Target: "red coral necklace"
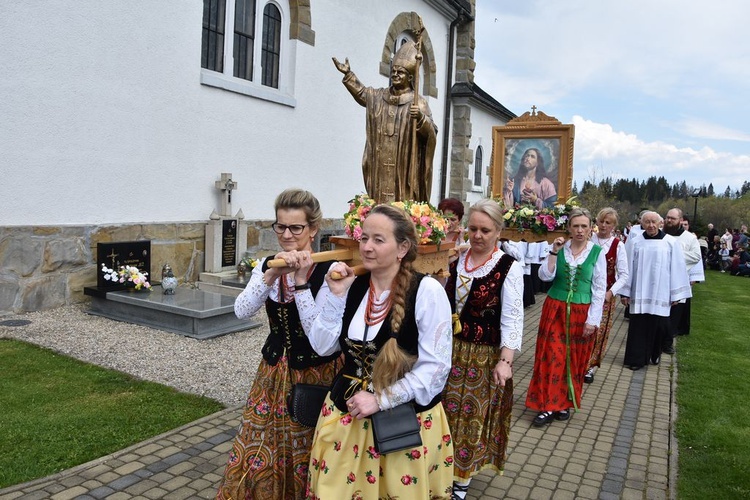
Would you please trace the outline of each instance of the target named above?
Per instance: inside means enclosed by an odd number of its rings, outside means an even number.
[[[371,281],[370,283],[365,312],[365,323],[370,326],[375,325],[383,321],[390,311],[392,304],[392,298],[390,292],[387,298],[381,302],[376,301],[376,292]]]
[[[472,251],[470,248],[467,254],[464,265],[466,272],[470,273],[483,266],[492,258],[497,249],[496,247],[490,254],[485,261],[478,265],[472,268],[470,266],[471,253]]]

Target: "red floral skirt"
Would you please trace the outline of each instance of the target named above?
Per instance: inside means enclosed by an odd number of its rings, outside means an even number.
[[[571,398],[569,393],[566,330],[566,302],[557,300],[548,296],[543,306],[537,340],[533,372],[526,398],[526,406],[537,411],[560,411],[580,406],[583,378],[587,370],[596,335],[583,338],[583,331],[590,304],[571,304],[569,349],[570,353],[570,372],[575,398]]]

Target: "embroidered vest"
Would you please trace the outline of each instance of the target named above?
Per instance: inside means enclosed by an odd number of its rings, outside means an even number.
[[[614,284],[616,280],[617,249],[620,242],[618,238],[614,238],[609,250],[605,256],[606,260],[607,268],[607,285],[606,289],[609,290]]]
[[[290,367],[298,370],[326,363],[338,357],[338,353],[328,356],[321,357],[313,349],[302,327],[297,307],[294,301],[287,303],[279,303],[267,298],[265,305],[270,327],[270,332],[262,349],[263,358],[270,366],[275,366],[282,355],[286,346]],[[333,261],[322,263],[317,263],[309,279],[312,295],[316,296],[324,281],[325,274]]]
[[[504,254],[498,261],[490,273],[483,277],[473,279],[469,294],[460,315],[461,331],[453,335],[463,340],[484,345],[500,345],[501,338],[500,321],[502,310],[501,292],[503,284],[515,259],[508,254]],[[449,265],[450,277],[445,288],[451,305],[452,313],[456,312],[456,285],[458,277],[457,260]]]
[[[551,288],[548,292],[548,296],[561,301],[566,302],[571,291],[571,303],[580,304],[590,304],[592,296],[591,293],[591,288],[594,266],[602,248],[594,244],[586,260],[578,267],[574,277],[572,275],[570,266],[565,259],[565,252],[560,252],[557,257],[557,262],[556,275]]]
[[[344,365],[334,378],[331,390],[331,396],[337,408],[343,412],[347,412],[346,400],[363,388],[365,382],[367,391],[374,392],[371,384],[373,364],[378,353],[389,339],[394,336],[390,322],[391,312],[387,315],[374,339],[369,334],[365,343],[348,338],[348,330],[354,315],[369,289],[370,273],[355,278],[347,296],[342,327],[339,343],[344,354]],[[416,293],[424,274],[415,273],[406,296],[405,304],[406,310],[397,339],[398,345],[408,353],[414,356],[418,356],[418,330],[415,317]],[[431,408],[440,401],[441,396],[439,393],[427,406],[414,404],[417,412]]]

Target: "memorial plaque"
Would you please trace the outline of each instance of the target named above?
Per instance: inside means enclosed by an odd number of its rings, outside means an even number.
[[[123,284],[106,280],[101,270],[103,264],[107,267],[114,270],[118,270],[120,266],[135,266],[142,272],[148,272],[147,280],[151,281],[151,249],[150,240],[141,240],[137,241],[100,243],[97,246],[97,286],[101,288],[105,288],[109,290],[117,290],[125,288]]]
[[[236,257],[237,253],[237,228],[238,224],[236,219],[226,219],[222,221],[221,257],[222,267],[228,267],[237,265]]]

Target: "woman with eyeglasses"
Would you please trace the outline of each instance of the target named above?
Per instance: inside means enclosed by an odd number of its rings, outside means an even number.
[[[313,264],[311,258],[312,244],[322,218],[319,202],[310,192],[299,189],[288,189],[277,196],[275,203],[276,220],[272,226],[282,250],[272,258],[285,260],[287,267],[269,268],[267,259],[254,268],[247,286],[235,301],[235,313],[240,318],[249,318],[265,305],[270,327],[270,332],[262,349],[263,357],[256,374],[218,493],[217,499],[301,499],[305,497],[308,463],[314,428],[304,426],[292,420],[287,411],[287,397],[294,382],[329,386],[334,376],[339,353],[321,357],[312,349],[304,330],[301,315],[306,323],[315,320],[319,303],[329,290],[324,278],[332,262]]]

